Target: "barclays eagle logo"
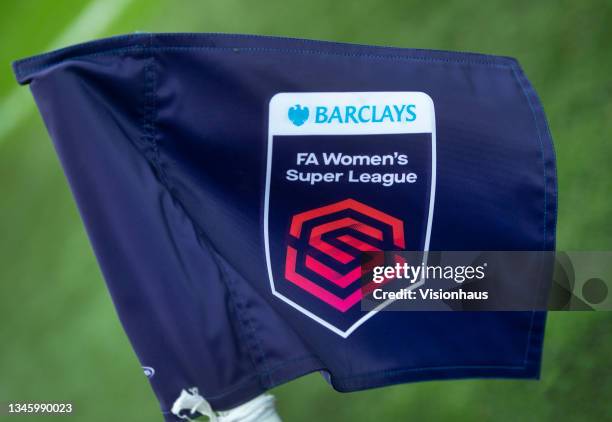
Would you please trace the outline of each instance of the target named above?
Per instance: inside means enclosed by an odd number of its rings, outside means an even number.
[[[309,111],[308,107],[302,107],[298,104],[295,105],[288,110],[288,117],[291,122],[296,126],[300,126],[304,124],[308,119],[309,115]]]

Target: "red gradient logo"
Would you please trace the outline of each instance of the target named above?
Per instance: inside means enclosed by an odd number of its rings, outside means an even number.
[[[346,312],[362,299],[362,291],[358,282],[361,277],[361,268],[360,253],[382,250],[374,244],[392,245],[397,250],[405,250],[404,224],[401,220],[374,208],[352,199],[346,199],[341,201],[294,215],[291,222],[289,233],[291,237],[309,246],[302,251],[291,245],[287,247],[285,266],[285,279],[341,312]],[[333,293],[298,270],[298,262],[303,262],[306,268],[347,292],[343,297]],[[351,210],[350,217],[345,214],[336,219],[327,219],[323,218],[324,222],[317,224],[307,224],[313,220],[341,212]],[[327,256],[325,264],[308,250],[315,250]],[[377,222],[376,227],[371,224],[373,219]],[[341,249],[338,244],[349,246]]]

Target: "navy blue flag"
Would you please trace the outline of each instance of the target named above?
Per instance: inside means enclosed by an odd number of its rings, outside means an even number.
[[[351,391],[413,381],[475,377],[538,378],[545,323],[545,312],[384,312],[384,305],[367,311],[359,305],[368,287],[360,285],[360,257],[364,251],[415,250],[419,251],[554,250],[557,190],[553,146],[541,104],[516,59],[476,54],[379,47],[269,37],[209,34],[137,34],[94,41],[15,62],[14,71],[20,84],[29,84],[62,163],[122,323],[158,397],[167,421],[181,420],[170,409],[183,390],[195,388],[217,411],[235,407],[282,383],[314,371],[324,371],[335,390]]]

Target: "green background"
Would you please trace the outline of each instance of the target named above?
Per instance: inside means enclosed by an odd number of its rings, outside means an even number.
[[[556,145],[559,173],[558,249],[612,249],[611,201],[612,149],[612,1],[473,1],[429,2],[377,0],[341,1],[317,0],[289,1],[203,0],[195,1],[99,0],[86,2],[25,0],[0,4],[0,230],[0,401],[69,401],[76,404],[74,416],[44,420],[127,421],[161,420],[157,403],[117,319],[54,150],[26,87],[17,88],[9,65],[12,60],[93,38],[136,31],[177,32],[233,32],[278,35],[395,46],[470,51],[517,57],[543,100]],[[612,420],[612,313],[550,313],[541,381],[476,380],[417,383],[349,394],[336,393],[317,375],[307,376],[276,389],[279,411],[286,421],[513,420]]]

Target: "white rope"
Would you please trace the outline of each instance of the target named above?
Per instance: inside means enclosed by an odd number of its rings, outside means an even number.
[[[226,411],[215,412],[205,398],[200,395],[197,388],[194,387],[187,390],[182,390],[180,396],[174,403],[171,410],[173,414],[181,418],[189,421],[198,416],[197,413],[208,417],[210,422],[282,422],[275,409],[275,400],[273,396],[269,394],[263,394],[241,405]],[[189,410],[189,414],[184,413]]]

